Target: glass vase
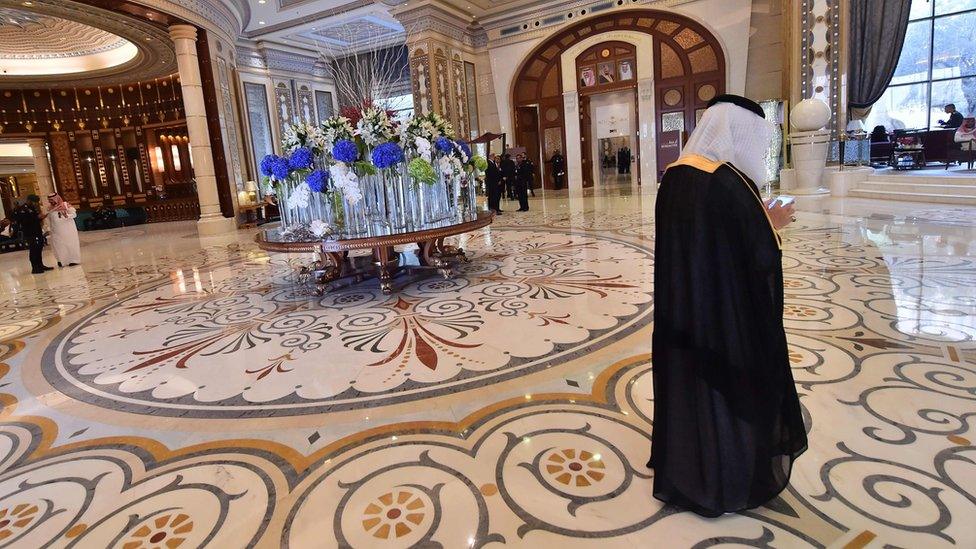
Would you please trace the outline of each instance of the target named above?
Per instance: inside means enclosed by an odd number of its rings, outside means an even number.
[[[282,230],[291,227],[294,223],[294,212],[288,206],[291,193],[291,184],[288,180],[280,183],[276,186],[276,192],[278,203],[279,213],[281,221],[280,223]]]
[[[471,221],[477,218],[477,195],[476,191],[477,179],[472,175],[467,175],[462,180],[460,187],[459,216],[462,222]]]
[[[397,167],[387,170],[385,170],[383,176],[386,195],[388,220],[393,231],[403,231],[407,229],[410,216],[410,208],[404,173]]]
[[[377,174],[375,175],[365,175],[360,178],[365,204],[366,215],[371,228],[375,234],[384,234],[389,228],[389,218],[387,208],[387,200],[383,174]]]

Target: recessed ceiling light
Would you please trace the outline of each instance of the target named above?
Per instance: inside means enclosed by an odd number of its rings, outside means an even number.
[[[32,6],[33,4],[33,2],[31,1],[24,1],[22,4],[22,5],[27,6]]]
[[[265,4],[266,2],[266,0],[258,0],[258,3],[261,4]]]
[[[261,25],[265,25],[267,23],[264,21],[259,21],[260,26]]]

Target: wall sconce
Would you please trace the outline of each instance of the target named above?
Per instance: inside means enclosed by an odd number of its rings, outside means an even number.
[[[174,170],[178,172],[182,171],[182,166],[181,164],[179,147],[175,144],[171,144],[171,152],[173,160]]]

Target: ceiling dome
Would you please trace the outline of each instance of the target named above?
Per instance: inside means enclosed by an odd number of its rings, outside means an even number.
[[[129,41],[113,33],[78,22],[52,16],[38,14],[13,8],[0,8],[0,74],[15,76],[72,74],[100,70],[118,66],[130,61],[138,55],[138,48]]]

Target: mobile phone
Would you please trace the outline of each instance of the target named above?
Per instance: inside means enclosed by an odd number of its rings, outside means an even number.
[[[770,207],[778,206],[785,207],[795,203],[795,197],[786,195],[782,195],[777,197],[774,201],[770,203]]]

